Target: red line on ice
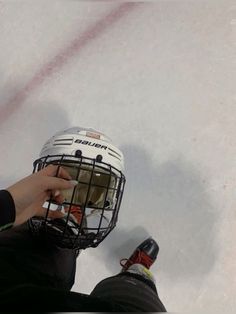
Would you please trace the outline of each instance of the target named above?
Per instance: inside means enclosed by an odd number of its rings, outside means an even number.
[[[109,28],[113,24],[120,19],[127,13],[137,6],[137,3],[126,2],[120,5],[120,6],[113,10],[106,16],[88,28],[85,32],[75,39],[66,47],[42,67],[25,86],[14,95],[7,103],[3,104],[0,108],[0,125],[2,125],[15,111],[19,109],[22,104],[31,93],[37,88],[42,85],[45,80],[51,76],[57,71],[61,69],[70,59],[78,53],[91,41],[95,39]]]

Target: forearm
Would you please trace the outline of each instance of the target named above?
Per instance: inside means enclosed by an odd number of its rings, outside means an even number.
[[[13,226],[16,217],[15,208],[15,204],[13,199],[10,193],[6,190],[0,190],[0,231],[7,229]]]

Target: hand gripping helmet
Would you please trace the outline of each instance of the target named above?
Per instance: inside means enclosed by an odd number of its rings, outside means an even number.
[[[44,235],[60,247],[76,249],[84,249],[90,247],[96,247],[111,231],[116,225],[117,220],[125,183],[123,154],[118,148],[114,146],[109,138],[103,134],[92,129],[75,127],[60,132],[56,134],[45,143],[40,154],[40,158],[34,161],[34,173],[51,164],[58,165],[58,172],[60,166],[67,170],[71,177],[79,183],[74,189],[62,191],[64,199],[63,204],[58,205],[50,198],[44,205],[47,209],[46,217],[41,217],[35,216],[29,220],[29,226],[33,235]],[[51,218],[53,209],[62,212],[61,218]]]

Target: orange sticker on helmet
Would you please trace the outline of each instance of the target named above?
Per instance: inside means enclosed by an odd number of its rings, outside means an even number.
[[[90,132],[86,132],[86,136],[96,139],[100,139],[101,136],[99,136],[101,135],[96,133]]]

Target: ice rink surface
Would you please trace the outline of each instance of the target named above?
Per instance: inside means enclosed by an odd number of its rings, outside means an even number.
[[[111,1],[54,1],[0,1],[0,137],[1,145],[0,188],[4,188],[32,172],[32,162],[37,158],[43,143],[57,131],[72,126],[92,127],[106,133],[118,144],[125,154],[127,183],[117,227],[97,249],[89,249],[81,254],[78,260],[76,282],[72,290],[89,293],[98,281],[120,271],[119,259],[128,256],[140,241],[151,235],[158,241],[160,248],[159,258],[153,267],[160,298],[170,312],[234,313],[236,308],[236,199],[235,195],[236,177],[236,96],[235,91],[236,67],[236,2],[227,0],[131,2]]]

